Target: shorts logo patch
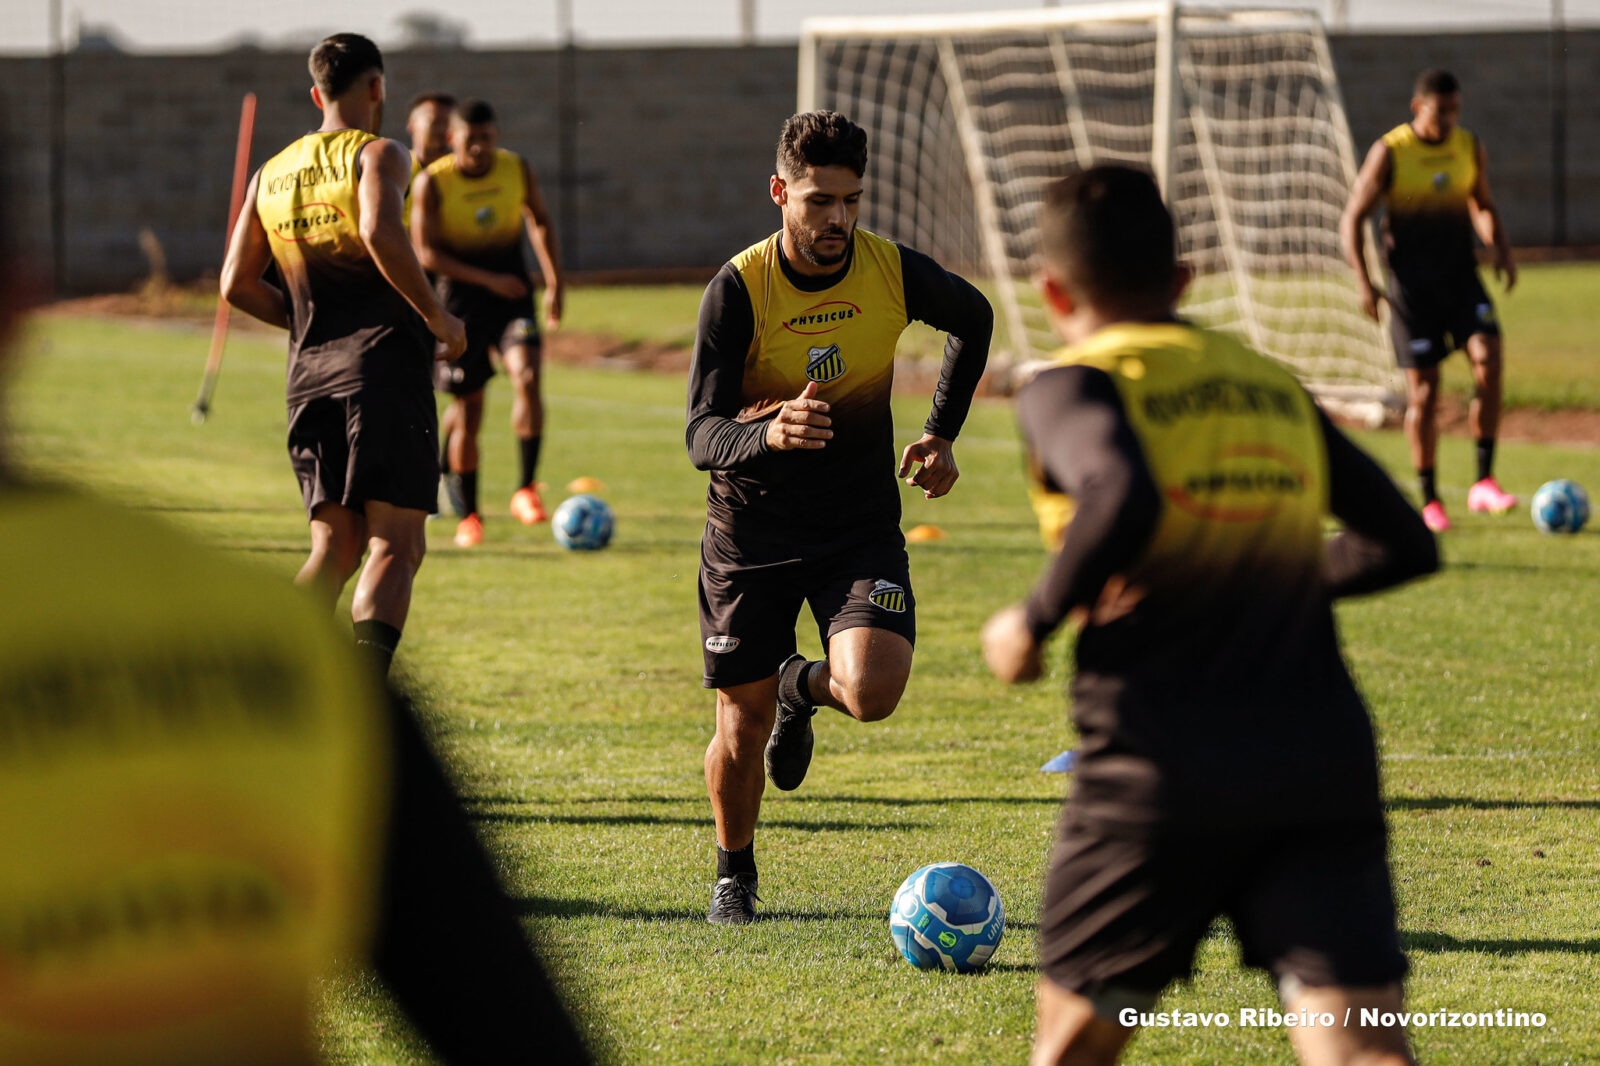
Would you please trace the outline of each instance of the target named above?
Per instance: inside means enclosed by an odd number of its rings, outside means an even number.
[[[1478,322],[1486,324],[1492,323],[1496,320],[1495,309],[1491,303],[1480,303],[1476,305],[1475,311]]]
[[[907,606],[906,592],[901,586],[885,580],[878,580],[868,594],[869,601],[878,607],[892,613],[903,613]]]
[[[1424,354],[1432,350],[1432,341],[1428,338],[1418,338],[1410,341],[1408,345],[1410,351],[1415,354]]]
[[[533,319],[525,317],[519,317],[511,322],[506,328],[502,337],[502,343],[508,346],[527,342],[538,337],[539,333],[537,322]]]
[[[831,344],[825,347],[813,347],[808,350],[806,376],[809,380],[820,383],[829,382],[841,376],[847,369],[837,344]]]
[[[705,641],[705,649],[714,653],[723,653],[735,650],[741,642],[739,638],[726,635],[709,636]]]

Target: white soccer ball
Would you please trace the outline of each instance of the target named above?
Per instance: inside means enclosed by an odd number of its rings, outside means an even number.
[[[1530,510],[1535,527],[1546,533],[1575,533],[1582,529],[1589,516],[1590,506],[1587,494],[1581,486],[1571,480],[1559,479],[1545,483],[1533,495]]]
[[[557,508],[551,519],[552,531],[557,543],[569,550],[598,550],[607,546],[613,533],[614,521],[610,507],[599,497],[589,494],[579,494],[566,499]]]

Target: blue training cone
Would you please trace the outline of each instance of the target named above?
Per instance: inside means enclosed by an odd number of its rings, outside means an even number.
[[[1041,768],[1041,772],[1060,773],[1067,773],[1074,770],[1077,762],[1077,754],[1075,750],[1070,749],[1047,761]]]

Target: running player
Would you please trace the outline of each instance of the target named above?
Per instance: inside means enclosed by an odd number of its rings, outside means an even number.
[[[1347,1006],[1399,1010],[1405,964],[1395,923],[1374,739],[1365,708],[1341,658],[1330,603],[1338,597],[1376,591],[1436,569],[1433,537],[1382,470],[1335,429],[1289,372],[1230,338],[1177,320],[1173,306],[1189,277],[1175,262],[1173,222],[1148,174],[1104,165],[1049,186],[1041,221],[1042,297],[1066,349],[1018,395],[1018,408],[1042,531],[1058,555],[1026,603],[1000,612],[984,627],[984,657],[1004,682],[1040,676],[1042,642],[1065,620],[1079,628],[1071,693],[1081,755],[1044,893],[1035,1063],[1111,1063],[1166,984],[1190,972],[1194,950],[1218,914],[1230,915],[1247,964],[1271,970],[1287,1007],[1345,1016]],[[1297,1053],[1308,1063],[1408,1063],[1403,1027],[1291,1029]],[[1346,530],[1325,544],[1321,523],[1330,512]]]
[[[993,315],[983,295],[926,256],[856,227],[868,151],[865,131],[838,113],[821,111],[792,116],[783,126],[769,193],[782,214],[782,230],[737,255],[713,279],[702,301],[688,393],[687,446],[696,468],[711,471],[699,582],[705,687],[716,689],[716,730],[704,761],[717,838],[717,871],[708,920],[738,925],[752,921],[757,884],[753,842],[763,789],[763,759],[776,787],[794,790],[805,776],[814,746],[811,719],[820,704],[870,723],[893,713],[909,676],[915,635],[914,604],[902,534],[890,399],[896,339],[912,319],[950,333],[934,402],[922,435],[901,453],[898,472],[931,499],[947,494],[959,476],[952,449],[986,362]],[[796,654],[795,625],[802,603],[809,603],[826,655],[818,662]]]
[[[437,415],[430,384],[434,335],[439,358],[453,358],[465,348],[464,325],[437,302],[405,233],[402,208],[411,162],[405,147],[379,136],[385,87],[381,53],[371,41],[356,34],[339,34],[321,41],[310,54],[311,97],[323,113],[323,125],[274,156],[253,177],[222,268],[222,293],[236,308],[291,332],[287,375],[288,445],[310,523],[312,550],[296,581],[316,587],[331,607],[367,553],[351,606],[357,637],[387,672],[409,609],[413,580],[425,550],[425,518],[436,504],[438,483]],[[273,261],[286,282],[287,294],[263,276]]]
[[[1364,250],[1364,220],[1381,202],[1384,207],[1384,249],[1390,277],[1388,292],[1394,348],[1407,383],[1406,432],[1423,499],[1423,518],[1436,533],[1451,527],[1435,487],[1439,364],[1455,349],[1466,348],[1476,388],[1468,412],[1469,429],[1476,441],[1477,477],[1467,497],[1469,511],[1502,514],[1515,507],[1518,498],[1501,490],[1492,472],[1502,395],[1502,339],[1494,307],[1479,278],[1473,242],[1474,231],[1493,250],[1495,272],[1510,293],[1518,275],[1503,225],[1489,191],[1486,148],[1458,122],[1462,103],[1458,81],[1449,71],[1433,69],[1418,76],[1411,104],[1414,119],[1393,129],[1373,145],[1358,176],[1341,219],[1341,238],[1347,260],[1356,276],[1364,311],[1376,321],[1378,295],[1368,274]]]
[[[460,360],[438,367],[437,385],[455,398],[447,411],[447,489],[460,517],[455,542],[464,548],[481,543],[483,532],[477,499],[478,443],[486,383],[494,373],[490,350],[498,350],[513,386],[512,427],[519,444],[521,472],[510,506],[512,515],[528,526],[547,519],[535,480],[544,420],[540,368],[541,339],[532,296],[533,283],[522,256],[525,229],[543,273],[545,325],[554,330],[560,323],[563,289],[552,222],[531,167],[517,154],[497,147],[498,129],[492,107],[479,99],[458,104],[449,123],[450,153],[433,162],[417,179],[414,192],[412,234],[421,263],[439,277],[438,292],[446,307],[467,321],[468,345]]]

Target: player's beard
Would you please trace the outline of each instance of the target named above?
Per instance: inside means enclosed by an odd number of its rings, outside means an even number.
[[[796,232],[791,232],[790,237],[797,254],[814,266],[826,267],[838,265],[846,258],[850,245],[851,231],[837,228],[830,228],[820,232],[814,232],[798,227]],[[828,236],[837,236],[843,238],[844,243],[839,253],[831,255],[820,253],[815,246],[817,241]]]

